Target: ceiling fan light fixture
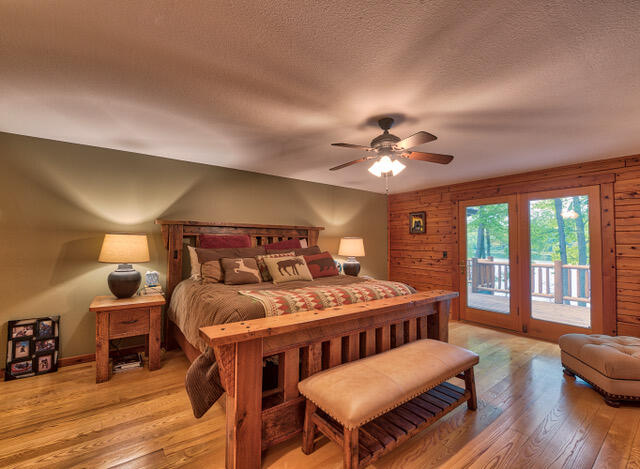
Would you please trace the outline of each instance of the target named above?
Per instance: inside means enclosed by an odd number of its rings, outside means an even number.
[[[370,173],[377,177],[381,177],[382,176],[382,172],[380,168],[380,162],[378,161],[376,161],[368,170]]]
[[[378,162],[381,173],[383,174],[392,172],[393,168],[393,163],[390,157],[386,155],[380,158]]]
[[[384,175],[391,175],[395,176],[404,170],[406,167],[404,164],[397,160],[391,160],[390,157],[385,155],[373,164],[368,170],[369,172],[377,177],[381,177]]]
[[[392,163],[392,172],[393,176],[395,176],[401,172],[406,168],[406,165],[395,159]]]

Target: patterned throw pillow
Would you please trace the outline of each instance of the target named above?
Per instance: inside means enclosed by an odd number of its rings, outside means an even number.
[[[262,280],[255,258],[222,258],[220,263],[224,272],[224,283],[230,285],[260,283]]]
[[[314,279],[321,277],[334,276],[339,275],[339,273],[334,260],[329,252],[321,252],[323,253],[307,256],[305,254],[304,258],[311,273]]]
[[[274,283],[279,284],[296,280],[306,280],[311,281],[313,278],[306,264],[303,256],[290,256],[288,257],[273,257],[264,259]]]
[[[203,283],[218,283],[222,281],[224,276],[222,270],[221,265],[219,260],[215,260],[213,261],[209,261],[201,264],[201,278]]]
[[[293,256],[295,252],[291,251],[290,252],[274,254],[260,255],[255,257],[261,277],[264,282],[269,282],[273,280],[270,274],[267,266],[264,260],[265,258],[284,257]]]

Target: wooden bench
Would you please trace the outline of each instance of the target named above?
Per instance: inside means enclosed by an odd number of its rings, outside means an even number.
[[[465,402],[470,410],[478,408],[472,367],[478,363],[478,355],[465,349],[436,340],[425,339],[416,341],[388,351],[329,369],[312,375],[299,383],[299,391],[307,398],[303,435],[303,453],[312,454],[317,430],[341,446],[344,454],[344,467],[349,469],[366,466],[409,438]],[[465,380],[465,390],[446,381],[455,377]]]

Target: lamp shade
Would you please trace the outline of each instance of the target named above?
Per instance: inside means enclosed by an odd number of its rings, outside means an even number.
[[[359,237],[345,237],[340,240],[339,251],[339,256],[356,257],[361,257],[365,256],[364,246],[363,242],[363,238]]]
[[[99,257],[99,262],[122,264],[149,262],[149,255],[147,237],[145,234],[106,234],[104,239]]]

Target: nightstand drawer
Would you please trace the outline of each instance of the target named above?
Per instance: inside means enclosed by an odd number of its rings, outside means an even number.
[[[149,331],[149,308],[137,308],[118,311],[113,311],[109,313],[109,338],[115,338],[133,336],[147,334]]]

